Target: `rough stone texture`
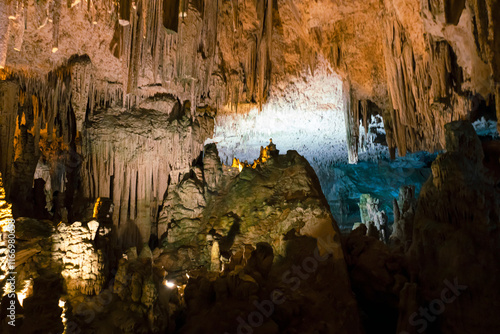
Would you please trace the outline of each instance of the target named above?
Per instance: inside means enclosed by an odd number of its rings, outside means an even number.
[[[114,201],[113,222],[116,226],[125,224],[130,220],[134,221],[140,232],[143,242],[148,242],[151,234],[157,234],[154,224],[157,219],[158,206],[161,204],[169,183],[177,184],[181,175],[188,171],[191,164],[203,149],[203,141],[213,133],[213,119],[203,111],[198,112],[192,118],[188,109],[183,109],[175,98],[169,95],[159,95],[145,100],[135,108],[126,111],[118,109],[95,112],[86,130],[83,148],[84,159],[82,172],[84,196],[89,198],[108,197]]]
[[[413,224],[417,203],[415,196],[415,186],[406,186],[401,188],[400,187],[398,200],[394,199],[393,205],[394,219],[394,223],[392,227],[392,233],[389,239],[391,245],[400,248],[403,253],[408,250],[412,242]]]
[[[220,181],[222,174],[222,164],[220,160],[216,144],[209,144],[205,146],[203,160],[203,172],[205,183],[206,181],[207,190],[212,192],[216,191],[218,182]]]
[[[488,156],[483,160],[484,153],[470,124],[462,122],[447,125],[447,146],[451,150],[439,156],[432,165],[432,177],[426,182],[421,191],[414,221],[413,242],[409,251],[410,261],[413,265],[413,274],[418,281],[418,291],[424,300],[424,305],[439,297],[449,282],[465,286],[458,291],[458,295],[452,303],[447,303],[445,312],[440,315],[440,321],[433,324],[433,328],[442,333],[453,333],[459,331],[490,332],[499,326],[498,319],[491,310],[497,310],[500,293],[496,278],[500,272],[499,263],[499,207],[498,176],[489,168],[497,166],[489,163],[499,159],[498,151],[489,147],[485,152]]]
[[[367,227],[367,233],[370,235],[375,234],[377,238],[386,243],[387,243],[389,236],[389,231],[388,220],[387,216],[384,211],[379,211],[379,200],[373,197],[369,194],[362,194],[359,203],[361,220],[363,225],[364,223]],[[370,229],[374,229],[373,233]]]
[[[238,111],[238,105],[262,105],[270,94],[284,96],[282,91],[293,78],[307,77],[313,74],[323,59],[352,86],[353,112],[359,102],[374,101],[384,113],[391,148],[403,155],[408,151],[441,149],[445,144],[443,126],[450,121],[468,117],[477,107],[476,95],[488,100],[491,93],[498,99],[499,79],[500,25],[494,18],[499,5],[497,0],[425,1],[421,0],[319,1],[250,0],[238,1],[189,1],[181,3],[182,9],[159,0],[138,2],[133,6],[126,0],[119,7],[106,0],[93,1],[91,7],[79,2],[67,5],[47,0],[28,3],[26,10],[6,8],[13,18],[3,27],[1,53],[6,55],[6,72],[28,70],[33,73],[46,73],[66,63],[74,55],[85,55],[93,65],[81,64],[71,77],[79,81],[73,88],[72,102],[79,129],[84,118],[85,95],[89,95],[91,101],[112,96],[129,106],[145,97],[160,93],[171,93],[182,101],[188,100],[195,107],[208,105],[228,112]],[[26,19],[26,29],[19,23]],[[351,116],[353,122],[360,114]]]
[[[61,274],[65,281],[68,293],[73,294],[75,290],[79,290],[81,293],[91,295],[100,292],[105,282],[106,276],[106,259],[102,249],[97,249],[93,242],[95,235],[89,227],[83,225],[79,221],[68,226],[63,223],[59,224],[56,231],[52,237],[52,258],[54,262],[61,261],[63,266]]]
[[[210,262],[212,241],[217,239],[221,255],[227,259],[237,250],[247,244],[251,245],[260,242],[268,242],[273,248],[277,256],[285,256],[288,235],[306,235],[315,238],[322,236],[331,236],[337,240],[339,232],[329,210],[315,173],[305,159],[292,150],[285,155],[270,156],[261,163],[256,163],[256,168],[244,167],[239,173],[238,168],[226,168],[214,193],[204,192],[204,181],[197,178],[196,167],[189,173],[185,175],[180,183],[168,191],[159,220],[158,229],[164,245],[169,249],[177,249],[181,247],[191,247],[195,253],[206,253],[199,261]],[[343,257],[340,242],[335,254],[336,260]],[[212,178],[213,174],[204,174]]]
[[[395,332],[398,315],[398,305],[402,289],[409,280],[406,262],[402,253],[392,252],[388,246],[376,238],[367,235],[367,228],[364,224],[350,233],[345,239],[345,255],[353,291],[356,295],[359,306],[361,310],[363,325],[367,332],[380,333],[386,333]]]
[[[83,298],[79,296],[67,299],[73,312],[67,315],[66,329],[70,328],[81,333],[94,333],[104,329],[111,332],[135,334],[133,333],[174,333],[175,327],[175,321],[174,312],[180,308],[182,300],[177,287],[169,288],[164,285],[162,273],[152,267],[152,258],[143,257],[141,258],[127,259],[123,258],[119,261],[113,284],[94,296]],[[88,317],[90,311],[94,317]]]
[[[307,237],[295,237],[291,242],[286,258],[273,265],[273,247],[266,243],[258,243],[253,251],[248,251],[247,259],[235,265],[231,265],[222,273],[190,272],[191,276],[185,289],[185,295],[187,323],[180,329],[180,333],[232,332],[245,331],[259,333],[286,333],[290,332],[309,333],[325,332],[346,333],[361,333],[356,305],[349,291],[343,290],[348,283],[341,277],[345,274],[334,257],[324,257],[322,261],[315,260],[313,255],[317,250],[316,239]],[[300,278],[290,271],[295,267],[307,267]],[[256,322],[253,318],[257,312],[261,312],[262,320]],[[309,266],[304,264],[316,261],[314,265]],[[308,303],[310,307],[302,307]]]

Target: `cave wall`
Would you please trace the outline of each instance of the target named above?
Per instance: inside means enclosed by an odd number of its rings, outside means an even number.
[[[385,1],[386,11],[384,17],[385,29],[384,48],[389,96],[394,110],[390,110],[390,120],[388,124],[392,129],[394,143],[400,155],[404,155],[406,151],[427,150],[439,150],[445,147],[444,124],[450,121],[469,118],[479,107],[478,94],[485,99],[496,91],[495,72],[496,59],[490,46],[494,43],[494,22],[490,22],[493,30],[485,35],[478,35],[477,30],[484,24],[481,20],[476,3],[459,1],[423,1],[412,5],[412,1]],[[495,1],[493,1],[480,13],[488,13]]]
[[[201,143],[212,135],[214,114],[245,113],[255,107],[261,109],[270,98],[294,101],[292,90],[307,101],[308,95],[298,82],[313,82],[312,77],[329,73],[340,76],[344,82],[343,101],[350,163],[356,162],[363,131],[357,126],[360,122],[367,133],[367,117],[374,110],[383,116],[387,141],[392,157],[411,151],[443,149],[445,144],[444,123],[481,116],[484,108],[499,108],[499,95],[498,24],[493,18],[499,1],[420,1],[416,0],[354,1],[284,1],[280,0],[178,1],[178,5],[159,0],[138,2],[101,0],[70,3],[57,0],[25,1],[8,0],[2,3],[0,94],[2,171],[7,193],[14,201],[33,200],[33,180],[35,174],[45,182],[46,203],[35,203],[16,213],[39,211],[40,216],[73,206],[73,199],[81,195],[86,198],[111,197],[115,208],[113,219],[116,224],[141,216],[143,221],[154,221],[169,180],[175,183],[179,173],[186,170],[202,149]],[[69,210],[56,213],[62,218],[73,213]],[[158,118],[158,124],[149,123],[148,118]],[[143,195],[138,195],[133,187],[139,187]],[[57,190],[62,195],[55,199],[53,193]],[[157,96],[172,96],[162,101]],[[159,169],[163,177],[154,177]]]
[[[390,146],[403,155],[408,151],[441,149],[444,145],[443,125],[447,122],[468,117],[484,102],[498,99],[499,53],[498,23],[493,19],[499,5],[497,1],[392,0],[376,1],[286,1],[282,0],[180,1],[173,3],[162,1],[138,1],[134,7],[130,1],[113,2],[108,0],[75,3],[50,0],[32,2],[10,0],[3,3],[2,16],[10,23],[3,28],[1,49],[7,71],[27,70],[44,74],[55,67],[61,66],[74,54],[88,54],[95,68],[96,78],[104,83],[114,83],[121,87],[124,105],[133,105],[135,97],[161,92],[175,94],[181,101],[190,100],[193,106],[206,105],[233,113],[246,104],[261,106],[270,95],[270,90],[275,95],[288,88],[282,82],[314,74],[323,59],[327,59],[331,68],[352,86],[352,97],[360,101],[370,100],[379,106],[386,120]]]

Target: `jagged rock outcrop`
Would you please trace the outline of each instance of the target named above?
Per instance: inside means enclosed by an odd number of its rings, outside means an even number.
[[[267,242],[272,245],[276,256],[285,256],[288,235],[306,235],[316,238],[327,235],[337,238],[339,233],[338,228],[334,222],[314,172],[306,160],[294,151],[290,151],[285,155],[268,155],[264,163],[255,163],[255,168],[243,167],[240,173],[237,167],[230,168],[225,167],[216,188],[216,192],[206,192],[203,185],[207,182],[196,171],[197,167],[183,177],[182,181],[176,186],[169,189],[160,214],[158,228],[164,246],[169,249],[191,248],[194,253],[206,255],[196,258],[201,263],[210,260],[214,241],[216,241],[222,257],[228,260],[234,252],[247,244],[251,245],[260,242]],[[339,243],[335,258],[342,258],[342,251]],[[205,173],[211,180],[214,174]]]
[[[415,197],[415,186],[405,186],[399,189],[399,197],[393,201],[394,223],[392,227],[392,233],[389,239],[391,246],[400,247],[403,253],[408,250],[412,242],[413,226],[413,222],[417,204],[417,201]]]
[[[254,250],[247,250],[246,260],[235,265],[229,265],[224,273],[191,272],[191,276],[185,288],[185,295],[187,323],[180,329],[180,333],[229,332],[281,333],[286,332],[315,333],[319,331],[342,333],[360,333],[358,313],[350,292],[343,290],[348,283],[343,278],[344,274],[334,257],[326,256],[331,251],[335,252],[335,246],[327,251],[320,261],[314,257],[318,250],[316,239],[302,236],[293,238],[285,258],[274,264],[273,247],[267,243],[258,243]],[[315,300],[311,308],[300,307]]]
[[[179,246],[185,244],[190,244],[199,233],[204,210],[206,205],[206,201],[204,193],[203,181],[198,179],[192,171],[191,175],[187,174],[177,186],[169,192],[163,204],[162,212],[160,213],[159,222],[158,233],[160,237],[167,237],[168,244]]]
[[[203,156],[203,175],[206,185],[208,191],[213,192],[217,190],[217,186],[222,176],[223,169],[222,168],[222,164],[218,152],[216,144],[209,144],[205,146]]]
[[[498,309],[497,301],[500,296],[500,291],[496,282],[496,276],[500,273],[499,262],[499,212],[500,196],[498,188],[498,179],[494,178],[489,170],[491,166],[482,162],[499,161],[498,151],[488,149],[488,159],[483,159],[484,155],[481,144],[469,122],[453,122],[446,126],[447,152],[438,156],[432,166],[432,176],[424,185],[420,193],[418,206],[415,214],[413,234],[413,242],[408,253],[414,276],[418,282],[418,292],[421,296],[425,305],[436,299],[445,303],[445,309],[431,316],[439,315],[439,321],[426,322],[427,328],[444,333],[453,333],[459,331],[490,332],[499,327],[498,318],[491,312]],[[451,289],[445,299],[441,296]],[[455,297],[451,302],[451,292]]]
[[[85,298],[67,298],[69,312],[65,313],[67,318],[65,325],[66,330],[71,330],[83,333],[92,333],[103,328],[122,333],[174,333],[176,325],[176,314],[182,305],[182,298],[177,286],[169,287],[165,286],[164,275],[160,268],[153,267],[153,257],[144,253],[139,256],[135,252],[135,257],[123,258],[119,261],[117,270],[114,274],[114,279],[108,287],[97,295]],[[136,250],[130,250],[127,254],[131,255]]]

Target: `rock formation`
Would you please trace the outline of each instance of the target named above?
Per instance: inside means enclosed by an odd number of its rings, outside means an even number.
[[[389,231],[388,220],[387,216],[384,211],[379,211],[379,200],[374,198],[368,194],[361,195],[359,204],[361,216],[362,223],[367,227],[367,231],[368,235],[374,236],[384,242],[387,242],[389,237]]]
[[[272,246],[276,256],[285,256],[287,235],[305,235],[316,238],[327,235],[336,236],[340,232],[334,229],[330,212],[322,194],[318,181],[307,161],[291,150],[285,156],[264,154],[268,158],[260,157],[261,163],[255,162],[254,167],[243,167],[240,173],[238,167],[219,169],[220,162],[213,162],[212,146],[208,146],[205,151],[210,153],[205,156],[203,170],[211,183],[214,174],[221,175],[214,192],[205,191],[208,187],[199,167],[194,167],[174,189],[170,189],[164,202],[158,225],[159,234],[168,248],[192,247],[199,255],[199,261],[209,261],[212,241],[207,241],[207,236],[217,240],[222,257],[229,259],[232,253],[241,248],[250,240],[257,242],[267,242]],[[340,247],[336,252],[336,256],[342,257]],[[206,253],[205,257],[200,255]]]
[[[489,332],[498,327],[498,320],[488,315],[495,306],[499,290],[494,278],[499,271],[498,250],[499,199],[498,186],[498,177],[492,177],[488,166],[483,162],[489,160],[499,161],[498,151],[491,150],[484,152],[479,141],[470,124],[463,122],[454,122],[446,125],[446,144],[447,152],[439,156],[432,166],[432,176],[422,189],[414,221],[413,240],[409,252],[418,291],[426,304],[437,298],[441,298],[440,294],[452,284],[459,286],[455,292],[456,298],[453,303],[448,303],[438,322],[428,325],[443,333],[451,333],[459,331],[472,331]],[[488,159],[484,158],[486,152]]]
[[[415,186],[406,186],[401,188],[400,187],[398,200],[394,199],[394,223],[392,228],[393,230],[389,240],[392,245],[401,247],[403,252],[406,252],[410,246],[412,241],[413,227],[413,222],[417,204],[415,196]]]
[[[0,0],[0,286],[5,293],[0,304],[1,332],[13,332],[8,305],[16,305],[20,333],[69,333],[191,333],[234,332],[287,333],[494,332],[499,326],[499,247],[500,122],[500,0],[77,0]],[[378,183],[362,189],[338,169],[339,163],[362,178],[350,164],[378,163],[410,165],[419,150],[439,155],[432,164],[432,174],[420,191],[409,173],[391,173],[398,184],[385,175],[394,209],[394,223],[391,229],[390,207],[376,199]],[[339,209],[346,215],[359,202],[362,225],[342,235],[323,193],[335,193]],[[273,143],[257,149],[276,130],[294,146],[281,156]],[[477,136],[471,123],[493,130]],[[256,143],[255,156],[246,148]],[[14,269],[15,280],[7,278]]]

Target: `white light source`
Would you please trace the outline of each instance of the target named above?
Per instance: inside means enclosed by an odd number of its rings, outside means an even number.
[[[52,49],[52,53],[56,53],[58,51],[58,47],[53,47]]]
[[[271,138],[283,155],[289,150],[296,150],[307,159],[315,168],[319,165],[328,165],[332,162],[342,162],[347,161],[347,149],[342,82],[342,78],[334,73],[326,62],[321,61],[313,75],[304,72],[302,77],[282,82],[273,88],[269,102],[263,106],[260,112],[256,106],[247,113],[229,114],[217,114],[213,138],[207,142],[218,141],[217,148],[223,161],[232,161],[233,157],[251,162],[259,157],[261,146],[266,146]]]
[[[172,282],[165,280],[164,283],[165,286],[171,289],[173,289],[176,285]]]

